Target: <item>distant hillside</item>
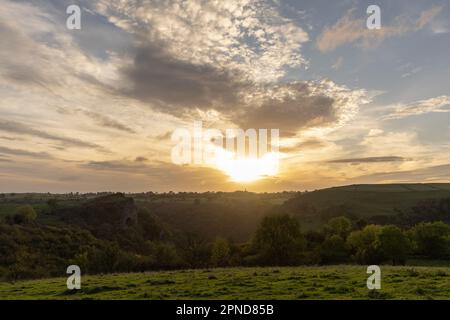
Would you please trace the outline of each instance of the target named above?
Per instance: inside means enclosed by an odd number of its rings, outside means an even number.
[[[247,192],[231,192],[229,193],[179,195],[168,198],[164,198],[160,196],[156,196],[148,198],[135,197],[138,206],[146,209],[163,222],[172,230],[177,233],[182,232],[195,233],[210,240],[216,237],[224,237],[236,241],[241,242],[249,240],[251,236],[256,229],[261,219],[274,211],[288,199],[295,195],[291,193],[282,194],[259,194]]]
[[[242,242],[249,240],[262,218],[269,214],[279,212],[292,214],[298,217],[304,230],[319,228],[331,218],[344,215],[355,220],[364,219],[367,223],[409,225],[422,221],[440,220],[450,223],[450,184],[376,184],[341,186],[308,192],[257,193],[245,192],[167,193],[161,194],[151,192],[125,195],[129,198],[133,198],[136,208],[127,200],[107,193],[93,194],[0,194],[0,217],[14,213],[17,206],[31,203],[38,213],[38,222],[45,224],[63,222],[80,226],[91,230],[100,226],[105,229],[107,223],[113,226],[117,224],[122,225],[135,221],[134,209],[144,209],[168,230],[177,234],[186,232],[198,234],[209,240],[219,236]],[[48,204],[49,200],[56,200],[56,209],[52,214]]]
[[[415,239],[416,244],[410,257],[415,259],[450,258],[450,244],[447,240],[450,232],[444,223],[450,224],[450,184],[417,184],[397,185],[361,185],[338,187],[303,193],[291,192],[259,194],[248,192],[213,193],[119,194],[79,194],[63,195],[41,194],[4,194],[0,199],[0,280],[15,281],[21,279],[59,276],[69,264],[79,264],[86,273],[138,272],[149,270],[205,268],[220,265],[212,258],[226,251],[223,266],[248,266],[257,264],[265,249],[248,243],[256,233],[258,227],[265,216],[275,213],[287,213],[297,218],[306,236],[299,235],[295,220],[289,217],[267,219],[263,226],[267,230],[267,222],[276,224],[267,234],[269,239],[284,238],[287,228],[279,225],[279,221],[295,227],[294,241],[288,248],[297,253],[299,240],[306,244],[303,254],[299,256],[295,263],[306,264],[330,263],[326,252],[335,252],[335,248],[327,249],[331,236],[322,228],[332,217],[345,216],[352,220],[351,231],[359,232],[368,224],[377,224],[380,231],[387,224],[394,224],[407,230],[420,222],[441,221],[433,230],[439,230],[438,243],[439,254],[430,254],[418,245],[429,240]],[[355,252],[351,252],[344,246],[340,246],[342,255],[332,261],[358,262]],[[283,244],[276,252],[289,252]],[[278,261],[267,259],[268,263],[278,265]]]
[[[330,188],[304,193],[286,201],[281,207],[281,211],[299,216],[304,226],[308,228],[316,227],[334,216],[345,215],[356,219],[360,218],[367,219],[369,222],[373,220],[379,221],[390,216],[405,217],[405,219],[414,214],[421,208],[425,214],[431,211],[440,209],[444,205],[443,211],[448,210],[444,200],[450,197],[450,184],[401,184],[369,185],[354,185]]]

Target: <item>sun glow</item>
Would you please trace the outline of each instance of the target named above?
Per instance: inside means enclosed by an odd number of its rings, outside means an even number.
[[[271,176],[275,176],[278,172],[278,163],[279,157],[277,153],[268,153],[259,158],[241,158],[235,159],[234,154],[221,149],[222,150],[217,156],[216,166],[232,178],[230,179],[235,182],[252,182]]]

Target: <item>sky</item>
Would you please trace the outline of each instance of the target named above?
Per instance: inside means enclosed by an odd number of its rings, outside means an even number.
[[[393,1],[334,1],[232,0],[228,1],[116,0],[15,0],[0,0],[0,192],[193,191],[223,191],[246,190],[258,192],[305,190],[360,183],[427,183],[450,182],[450,4],[446,1],[397,0]],[[201,121],[203,127],[225,131],[229,128],[279,129],[279,140],[277,170],[267,169],[274,163],[261,159],[230,160],[225,154],[217,163],[174,163],[172,155],[174,147],[173,132],[188,128]],[[80,29],[67,29],[67,7],[74,4],[81,8]],[[366,28],[369,5],[379,5],[381,24],[379,29]]]

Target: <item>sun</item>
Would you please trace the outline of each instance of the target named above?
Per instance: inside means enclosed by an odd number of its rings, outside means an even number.
[[[278,172],[278,155],[274,153],[268,153],[259,158],[250,158],[234,159],[234,154],[224,151],[217,155],[216,163],[217,168],[224,172],[235,182],[253,182],[271,176],[275,176]]]

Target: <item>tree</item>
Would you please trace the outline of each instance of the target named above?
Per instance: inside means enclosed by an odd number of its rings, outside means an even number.
[[[319,249],[320,259],[321,263],[327,264],[332,263],[339,263],[346,262],[349,256],[349,252],[348,247],[344,239],[338,235],[333,235],[326,239],[322,244]]]
[[[417,245],[418,253],[419,253],[432,258],[442,258],[446,256],[449,252],[449,226],[443,222],[439,221],[440,222],[422,222],[415,226],[412,230],[413,237]]]
[[[29,223],[33,221],[37,218],[37,215],[33,207],[29,205],[22,205],[24,206],[19,206],[16,210],[14,215],[13,218],[14,223],[19,224],[24,224]]]
[[[194,268],[208,267],[210,260],[211,248],[206,238],[199,234],[190,232],[188,233],[181,234],[177,240],[179,251],[180,249],[180,254],[183,260],[189,267]]]
[[[54,212],[57,208],[58,204],[58,200],[56,198],[52,198],[47,200],[47,204],[51,212]]]
[[[211,264],[215,267],[224,267],[228,265],[229,265],[230,255],[230,246],[227,240],[223,238],[217,238],[214,243],[212,248],[211,257]]]
[[[267,265],[295,265],[301,263],[302,254],[305,247],[305,241],[300,229],[299,223],[296,219],[285,214],[280,215],[265,216],[262,221],[257,230],[253,241],[253,245],[259,257],[259,263]]]
[[[374,264],[381,263],[385,258],[379,247],[379,235],[382,229],[380,226],[374,225],[368,225],[362,230],[352,232],[348,237],[347,242],[351,250],[354,254],[354,257],[357,262],[363,264]]]
[[[324,230],[325,234],[330,235],[337,235],[341,237],[342,239],[346,239],[350,232],[352,227],[351,221],[347,218],[342,216],[343,217],[338,217],[330,219],[326,225],[324,226]]]
[[[405,235],[401,229],[393,225],[387,225],[389,226],[384,226],[378,236],[379,240],[379,248],[385,257],[391,261],[393,265],[404,264],[407,256],[411,249],[411,244],[409,240]]]

